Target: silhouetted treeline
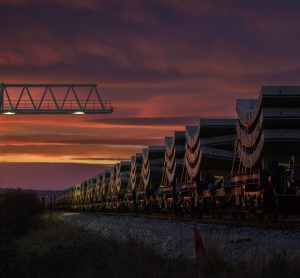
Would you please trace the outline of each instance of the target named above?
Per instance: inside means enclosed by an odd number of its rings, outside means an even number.
[[[36,226],[37,220],[37,216],[40,211],[40,206],[35,192],[16,190],[9,191],[0,198],[0,272],[6,274],[2,277],[11,277],[6,273],[12,273],[15,268],[17,267],[15,258],[17,253],[16,242],[17,239],[24,235],[34,227]]]
[[[39,202],[34,192],[24,191],[19,189],[17,190],[9,191],[1,198],[0,203],[0,233],[7,233],[6,237],[7,236],[15,236],[20,235],[27,231],[27,229],[34,225],[35,220],[35,216],[40,212]]]

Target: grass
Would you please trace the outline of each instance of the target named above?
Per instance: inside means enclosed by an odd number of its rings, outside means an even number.
[[[174,260],[164,259],[157,255],[151,250],[140,244],[130,241],[123,243],[117,243],[113,240],[103,239],[96,235],[92,235],[78,227],[62,222],[57,215],[53,214],[44,215],[38,228],[17,239],[14,243],[14,252],[10,254],[10,266],[7,272],[1,272],[6,277],[95,277],[195,277],[196,271],[193,263],[185,259],[181,258]]]

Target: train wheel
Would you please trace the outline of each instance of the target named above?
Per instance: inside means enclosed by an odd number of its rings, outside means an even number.
[[[231,203],[230,208],[231,215],[232,219],[236,220],[238,217],[238,212],[236,207],[234,203]]]
[[[262,211],[261,213],[259,213],[257,214],[257,218],[256,218],[259,223],[263,222],[264,220],[265,215],[264,214]]]
[[[245,220],[246,216],[246,213],[244,211],[240,211],[239,213],[239,217],[241,220]]]
[[[279,207],[279,203],[277,198],[276,197],[273,204],[273,208],[272,212],[271,217],[272,222],[277,222],[278,218]]]

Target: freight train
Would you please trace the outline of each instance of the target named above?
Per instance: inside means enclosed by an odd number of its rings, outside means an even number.
[[[101,173],[73,187],[66,189],[56,196],[46,199],[44,206],[52,209],[85,210],[120,213],[129,212],[152,214],[156,213],[173,214],[179,217],[189,214],[194,218],[211,217],[227,217],[257,219],[261,220],[265,218],[275,221],[279,215],[286,215],[300,212],[300,86],[263,86],[258,99],[237,99],[236,104],[237,118],[201,118],[197,126],[186,126],[185,131],[175,131],[173,137],[166,137],[164,146],[149,146],[133,156],[127,161],[122,161]]]

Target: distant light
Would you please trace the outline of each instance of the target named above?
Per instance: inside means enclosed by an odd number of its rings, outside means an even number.
[[[17,114],[15,112],[11,112],[7,111],[9,112],[4,112],[1,114],[8,115],[12,115]]]
[[[85,113],[81,111],[76,111],[78,112],[75,112],[72,114],[79,115],[85,114]]]

